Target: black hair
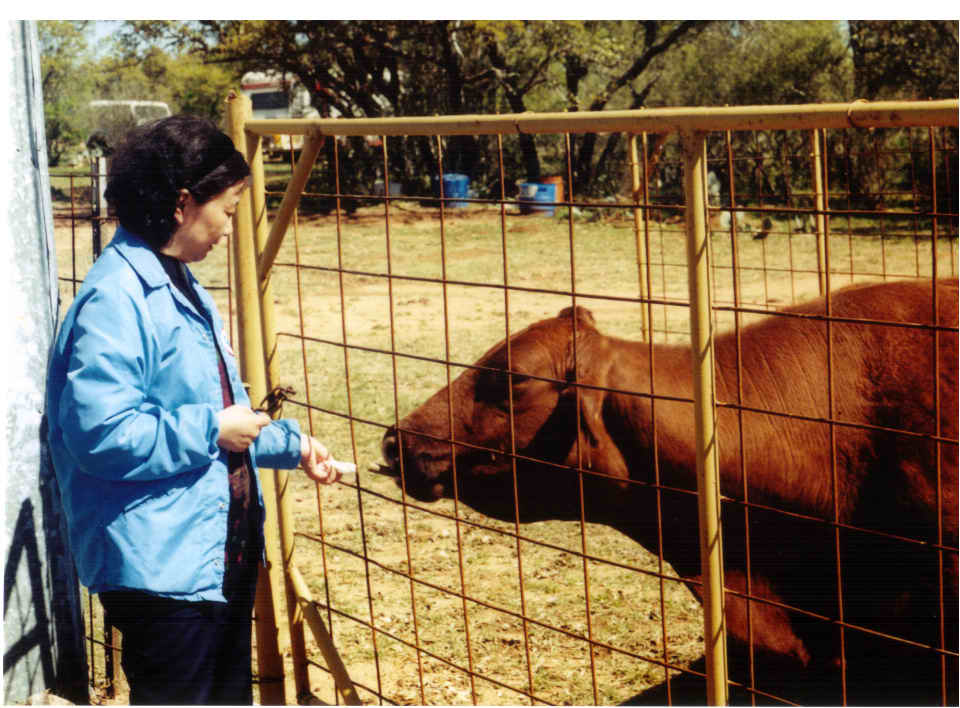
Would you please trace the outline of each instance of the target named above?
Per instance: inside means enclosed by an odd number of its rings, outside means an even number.
[[[200,205],[249,176],[249,167],[230,139],[209,120],[189,115],[176,115],[147,124],[132,131],[112,156],[105,196],[123,227],[147,240],[157,251],[168,243],[177,226],[174,216],[181,190],[186,189]]]

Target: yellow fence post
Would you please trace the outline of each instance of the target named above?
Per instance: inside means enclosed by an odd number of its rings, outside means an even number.
[[[243,305],[239,314],[245,362],[254,367],[258,356],[263,374],[250,382],[252,400],[256,402],[280,381],[277,366],[277,339],[270,273],[273,262],[323,141],[323,135],[313,133],[308,135],[274,223],[268,231],[265,194],[266,190],[261,137],[244,128],[250,116],[250,101],[232,96],[230,106],[231,133],[235,143],[243,152],[251,168],[250,199],[243,204],[248,213],[238,215],[237,285]],[[267,471],[261,470],[262,484],[268,519],[277,519],[276,527],[268,523],[265,528],[268,549],[281,548],[275,559],[268,550],[268,573],[262,574],[258,594],[258,658],[261,668],[261,702],[273,704],[285,702],[285,690],[276,611],[280,606],[280,585],[284,586],[293,670],[298,702],[311,696],[304,627],[308,624],[334,675],[338,691],[348,705],[362,705],[354,686],[295,564],[295,544],[294,525],[288,497],[289,476],[286,470],[273,470],[273,485],[266,484]],[[268,641],[264,651],[259,650],[261,632]],[[254,324],[260,338],[259,347],[253,339]],[[251,262],[248,244],[256,242]],[[255,295],[253,304],[245,300],[251,291]],[[241,232],[249,243],[239,246]],[[264,667],[275,666],[279,667],[266,673]],[[265,620],[261,624],[261,601]]]
[[[289,576],[289,568],[293,562],[294,550],[293,522],[287,493],[289,482],[289,471],[277,469],[273,474],[273,491],[277,512],[276,518],[282,561],[271,575],[275,592],[282,582],[285,594],[290,647],[295,688],[298,700],[310,694],[303,615]],[[266,364],[266,383],[268,391],[281,384],[278,368],[276,326],[270,272],[261,278],[261,265],[268,234],[266,200],[266,189],[261,136],[247,133],[247,155],[251,170],[251,195],[258,256],[257,271],[263,339]]]
[[[249,388],[249,394],[254,405],[266,396],[267,386],[257,270],[257,259],[252,199],[240,199],[234,220],[234,263],[236,271],[238,319],[241,373]],[[258,677],[260,681],[260,703],[266,705],[285,705],[285,692],[283,662],[280,653],[276,610],[279,605],[279,586],[276,575],[282,568],[282,563],[278,563],[277,536],[273,524],[267,522],[265,528],[267,570],[259,574],[255,610]],[[237,149],[247,157],[247,142],[244,124],[252,112],[249,98],[232,93],[227,102],[230,134]],[[267,516],[275,519],[277,510],[274,484],[264,484],[270,471],[261,469],[260,474]]]
[[[811,165],[814,190],[815,225],[817,245],[818,279],[820,295],[824,295],[826,287],[825,278],[825,258],[826,220],[824,214],[826,205],[823,187],[823,175],[821,169],[821,141],[822,131],[814,128],[811,132],[812,155],[812,165]]]
[[[644,211],[648,203],[646,187],[647,181],[645,173],[641,183],[641,166],[637,147],[638,137],[637,133],[631,133],[629,139],[629,150],[631,166],[633,211],[639,286],[639,295],[641,299],[647,297],[646,268],[648,256],[646,252],[647,234],[648,225],[645,211],[641,213],[640,204],[644,203]],[[647,320],[647,307],[641,307],[641,326],[644,341],[649,341],[652,336],[652,328]],[[646,133],[641,136],[646,145]]]
[[[714,365],[709,276],[709,243],[706,225],[706,149],[705,132],[683,132],[682,139],[684,158],[684,182],[686,219],[691,343],[694,384],[694,412],[697,449],[697,480],[701,559],[703,587],[704,629],[707,682],[707,701],[709,705],[726,705],[728,701],[726,642],[723,594],[723,565],[720,520],[719,473],[716,443],[714,396]]]

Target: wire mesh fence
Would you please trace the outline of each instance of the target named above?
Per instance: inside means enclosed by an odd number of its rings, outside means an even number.
[[[381,137],[382,184],[349,186],[349,140],[329,136],[270,272],[282,381],[297,392],[283,410],[360,470],[356,479],[323,489],[294,474],[288,482],[297,539],[296,561],[363,702],[433,704],[681,703],[704,690],[703,637],[693,475],[673,446],[692,428],[682,355],[690,346],[682,148],[676,136],[599,134],[599,152],[608,147],[605,195],[579,193],[574,160],[582,135],[558,133],[535,136],[561,192],[549,201],[531,201],[514,180],[522,153],[516,134],[477,136],[478,161],[493,166],[493,178],[474,178],[476,192],[450,195],[442,188],[448,136],[430,137],[438,162],[434,183],[394,174],[396,140]],[[938,354],[957,350],[957,129],[926,128],[720,131],[705,135],[712,311],[727,379],[718,380],[716,417],[720,425],[724,537],[728,561],[726,604],[742,635],[731,640],[731,682],[740,700],[863,702],[872,683],[893,700],[950,700],[956,677],[956,411],[942,409],[956,394],[956,362]],[[878,419],[873,392],[848,372],[845,346],[856,339],[864,361],[872,342],[888,342],[891,361],[919,360],[927,378]],[[871,308],[853,313],[841,289],[848,285],[941,278],[955,286],[930,300],[927,319],[904,314],[907,296],[880,291]],[[798,360],[812,340],[827,342],[815,364],[777,370],[777,355],[756,356],[750,326],[802,331],[779,347]],[[652,430],[630,430],[625,411],[601,410],[593,439],[582,435],[592,394],[657,411]],[[491,347],[575,306],[591,314],[567,319],[576,344],[514,338],[506,352]],[[234,312],[227,249],[221,248],[195,269],[224,312]],[[58,220],[58,263],[66,291],[85,273],[75,212],[72,227]],[[337,702],[337,692],[320,649],[308,642],[310,690],[319,701]],[[602,381],[595,375],[622,347],[639,353],[642,372]],[[266,164],[267,205],[274,209],[292,172],[292,161]],[[601,463],[595,437],[607,435],[623,457],[630,481],[618,480]],[[828,486],[818,504],[801,503],[790,487],[824,471]],[[857,499],[903,498],[903,506],[850,503],[845,484],[871,474],[882,481],[853,490]],[[812,398],[759,396],[749,387],[758,377]],[[748,440],[766,425],[788,441],[757,450]],[[595,329],[614,350],[596,361],[586,339]],[[886,458],[914,460],[924,474],[900,477]],[[922,523],[900,527],[876,509],[921,515]],[[789,453],[798,474],[771,478]],[[530,416],[543,415],[552,428],[534,436]],[[817,308],[777,312],[831,293]],[[913,407],[921,412],[908,423],[888,411]],[[809,550],[825,550],[826,563],[810,566]],[[863,583],[892,589],[861,598]],[[897,665],[864,660],[878,654],[899,658]],[[935,317],[953,298],[953,320]]]
[[[652,167],[649,150],[638,150],[642,191],[624,190],[605,200],[572,194],[536,214],[517,192],[449,199],[440,210],[434,193],[304,192],[299,221],[274,266],[276,302],[296,305],[280,330],[282,369],[305,395],[291,405],[341,455],[348,451],[361,465],[379,460],[381,438],[428,397],[470,371],[492,344],[573,304],[589,307],[601,329],[632,340],[641,338],[649,318],[655,342],[677,342],[689,335],[678,149],[667,140]],[[355,497],[323,491],[311,531],[299,524],[299,554],[356,681],[374,699],[418,703],[611,702],[629,700],[698,659],[702,634],[697,600],[658,554],[644,551],[619,524],[599,523],[583,502],[550,509],[507,488],[505,508],[493,502],[504,490],[491,480],[488,489],[428,504],[398,489],[392,480],[361,473]],[[870,281],[956,277],[955,130],[905,129],[866,139],[858,130],[787,134],[721,133],[708,136],[708,163],[718,185],[711,207],[714,311],[718,330],[733,330],[786,305],[803,302],[828,289]],[[474,402],[455,399],[437,412],[439,442],[473,444],[472,452],[512,458],[517,475],[527,474],[532,453],[509,448],[509,440],[479,442],[447,436]],[[489,138],[487,161],[501,165],[498,183],[506,186],[511,137]],[[759,409],[730,400],[719,403],[745,417],[761,411],[788,418],[801,428],[812,416],[801,411]],[[871,526],[808,515],[797,527],[809,534],[819,521],[828,534]],[[459,452],[444,463],[462,477],[494,472]],[[772,694],[754,660],[753,676],[738,679],[758,696]],[[810,621],[845,627],[839,617],[790,606]],[[769,503],[740,502],[748,517],[773,514]],[[929,652],[931,664],[955,662],[955,649]],[[771,600],[731,584],[729,590],[760,605]],[[844,428],[851,422],[836,411],[825,416],[829,428]],[[558,135],[556,153],[569,154],[570,135]],[[338,145],[325,170],[343,171]],[[873,629],[850,625],[848,633],[878,639]],[[944,542],[935,555],[955,556],[955,542]],[[383,140],[384,173],[390,174],[389,140]],[[629,156],[612,168],[628,180]],[[937,441],[949,450],[957,443],[949,433]],[[558,176],[570,185],[570,159]],[[843,701],[843,678],[830,688]],[[955,323],[948,323],[942,336],[955,336]],[[338,202],[351,208],[321,214]],[[783,515],[795,523],[797,512],[784,507]]]

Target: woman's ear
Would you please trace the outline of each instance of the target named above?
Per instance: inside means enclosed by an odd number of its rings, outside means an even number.
[[[184,188],[179,191],[176,205],[174,213],[174,218],[178,225],[183,225],[185,218],[185,209],[189,199],[192,198],[188,190]]]

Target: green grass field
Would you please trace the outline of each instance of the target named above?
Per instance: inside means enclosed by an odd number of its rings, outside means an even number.
[[[636,236],[630,212],[547,218],[477,207],[449,212],[441,223],[438,211],[400,202],[390,208],[388,228],[382,205],[363,208],[353,217],[304,217],[288,232],[270,283],[279,337],[278,381],[298,392],[283,410],[326,443],[338,458],[358,462],[358,482],[317,489],[300,473],[290,475],[298,542],[296,561],[325,613],[344,661],[366,701],[423,704],[524,704],[532,693],[538,702],[562,704],[620,703],[664,679],[663,660],[682,666],[702,655],[701,608],[681,583],[657,580],[658,559],[613,529],[593,524],[548,521],[515,528],[445,500],[424,508],[403,505],[394,481],[366,471],[380,460],[379,441],[384,431],[506,335],[576,302],[593,310],[601,330],[636,340],[644,336],[646,304],[641,303]],[[829,244],[832,287],[877,278],[930,277],[932,242],[907,223],[880,216],[851,223],[833,219]],[[763,241],[742,230],[737,241],[741,303],[756,308],[780,307],[818,294],[816,237],[793,231],[785,219]],[[685,247],[681,223],[651,223],[648,237],[654,340],[684,342],[687,327]],[[733,278],[730,233],[717,232],[711,237],[715,302],[733,302]],[[222,246],[194,270],[203,284],[227,286],[227,249]],[[72,272],[71,241],[82,244],[85,231],[58,224],[58,266],[62,275]],[[937,242],[939,273],[957,277],[956,239]],[[311,670],[316,699],[332,703],[336,698],[327,672]],[[224,314],[231,308],[227,290],[213,290]],[[90,263],[79,244],[76,259],[80,277]],[[731,327],[733,315],[724,311],[716,321],[719,329]],[[324,665],[318,649],[308,640],[310,657]],[[68,300],[72,286],[64,282],[60,289]]]

